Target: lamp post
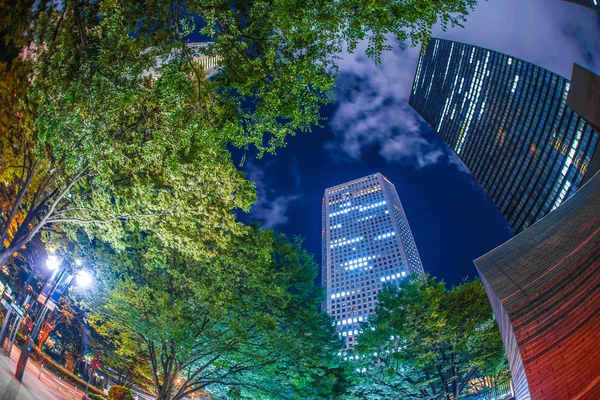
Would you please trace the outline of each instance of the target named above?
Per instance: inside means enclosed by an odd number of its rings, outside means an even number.
[[[53,271],[52,275],[43,287],[38,299],[42,304],[42,309],[38,312],[35,324],[33,329],[30,333],[30,335],[34,340],[41,326],[41,324],[46,315],[49,308],[48,306],[48,302],[63,279],[66,273],[66,268],[59,269],[63,260],[58,258],[56,255],[52,254],[47,257],[46,264],[47,268]],[[58,277],[54,280],[57,274],[58,272]]]
[[[20,306],[26,292],[38,270],[36,267],[35,263],[31,262],[32,270],[23,288],[15,300],[12,301],[7,311],[0,333],[0,346],[8,356],[12,349],[12,345],[15,339],[19,324],[25,313]],[[56,269],[60,263],[56,257],[52,254],[47,258],[46,266],[51,270],[56,270]],[[7,335],[9,339],[9,342],[5,349],[4,345]],[[10,322],[13,318],[13,313],[15,317],[11,329],[10,326]],[[50,278],[51,281],[54,277],[54,273]]]
[[[15,375],[20,382],[22,379],[31,348],[32,343],[32,339],[35,339],[44,320],[49,310],[53,311],[56,305],[69,286],[74,276],[67,272],[67,268],[63,268],[60,272],[55,282],[51,282],[56,272],[43,288],[37,300],[43,301],[43,305],[31,334],[27,338],[17,365],[17,370]],[[82,268],[75,272],[77,285],[81,287],[88,286],[91,282],[92,278],[89,272]],[[52,255],[48,257],[46,264],[48,268],[57,271],[63,261]],[[76,265],[81,267],[81,262],[77,260]]]
[[[60,298],[68,288],[74,276],[69,273],[66,268],[63,268],[58,277],[55,284],[45,298],[37,298],[43,301],[43,307],[39,314],[39,316],[36,320],[36,323],[31,333],[32,338],[36,337],[49,310],[53,311]],[[75,272],[76,284],[80,287],[86,287],[92,282],[92,276],[86,269],[82,268]],[[61,263],[57,258],[49,258],[46,265],[50,268],[54,267],[55,269],[59,267]],[[79,267],[83,266],[80,260],[76,260],[75,264]]]

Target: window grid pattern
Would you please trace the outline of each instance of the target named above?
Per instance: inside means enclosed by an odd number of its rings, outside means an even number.
[[[384,285],[398,282],[409,274],[425,275],[410,227],[394,185],[382,175],[378,173],[366,177],[326,189],[322,207],[322,284],[326,289],[327,296],[324,305],[328,313],[333,317],[340,336],[345,340],[347,349],[355,344],[355,338],[360,332],[360,323],[366,321],[377,305],[376,295]]]
[[[494,201],[516,233],[522,231],[557,207],[579,189],[598,141],[598,134],[578,115],[565,105],[570,84],[567,79],[535,65],[507,55],[479,47],[446,40],[432,39],[420,54],[409,103],[440,135],[462,160]]]

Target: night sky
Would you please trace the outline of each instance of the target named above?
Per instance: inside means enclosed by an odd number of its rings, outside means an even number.
[[[291,138],[285,148],[278,151],[277,155],[247,162],[243,168],[256,185],[259,201],[243,219],[246,223],[256,219],[265,226],[285,233],[304,237],[306,247],[315,257],[316,263],[321,264],[321,201],[325,188],[380,171],[395,185],[407,215],[425,270],[452,285],[460,283],[463,278],[477,275],[472,261],[512,237],[511,230],[491,200],[462,164],[436,134],[407,104],[419,49],[411,48],[403,51],[397,48],[384,55],[382,64],[377,66],[359,51],[354,55],[344,55],[339,63],[340,71],[335,103],[322,108],[323,127]],[[556,0],[492,0],[481,3],[469,17],[464,29],[456,28],[446,32],[434,29],[434,36],[465,42],[509,54],[539,65],[569,78],[574,61],[600,74],[600,14],[579,6]]]

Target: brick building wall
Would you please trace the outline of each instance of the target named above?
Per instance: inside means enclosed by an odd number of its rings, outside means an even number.
[[[596,175],[572,197],[551,213],[511,240],[475,261],[496,315],[509,359],[518,400],[532,399],[557,400],[569,399],[588,400],[600,400],[600,173]]]

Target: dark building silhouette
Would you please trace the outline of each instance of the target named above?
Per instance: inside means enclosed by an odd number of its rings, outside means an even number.
[[[583,6],[591,9],[600,12],[600,2],[597,0],[562,0],[564,1],[575,4]]]
[[[570,84],[567,79],[540,67],[511,56],[483,48],[462,43],[432,38],[422,51],[417,66],[409,103],[458,155],[494,201],[515,232],[522,231],[556,208],[578,190],[584,180],[598,141],[598,135],[586,121],[566,105]]]
[[[565,399],[600,400],[600,173],[597,173],[576,193],[558,208],[519,235],[475,261],[496,317],[509,361],[517,400],[561,400]]]
[[[596,132],[600,132],[600,76],[579,65],[574,64],[571,79],[571,83],[569,93],[567,99],[567,107],[572,109],[592,126]],[[596,146],[596,148],[586,174],[582,183],[585,183],[587,178],[600,169],[600,146]]]

